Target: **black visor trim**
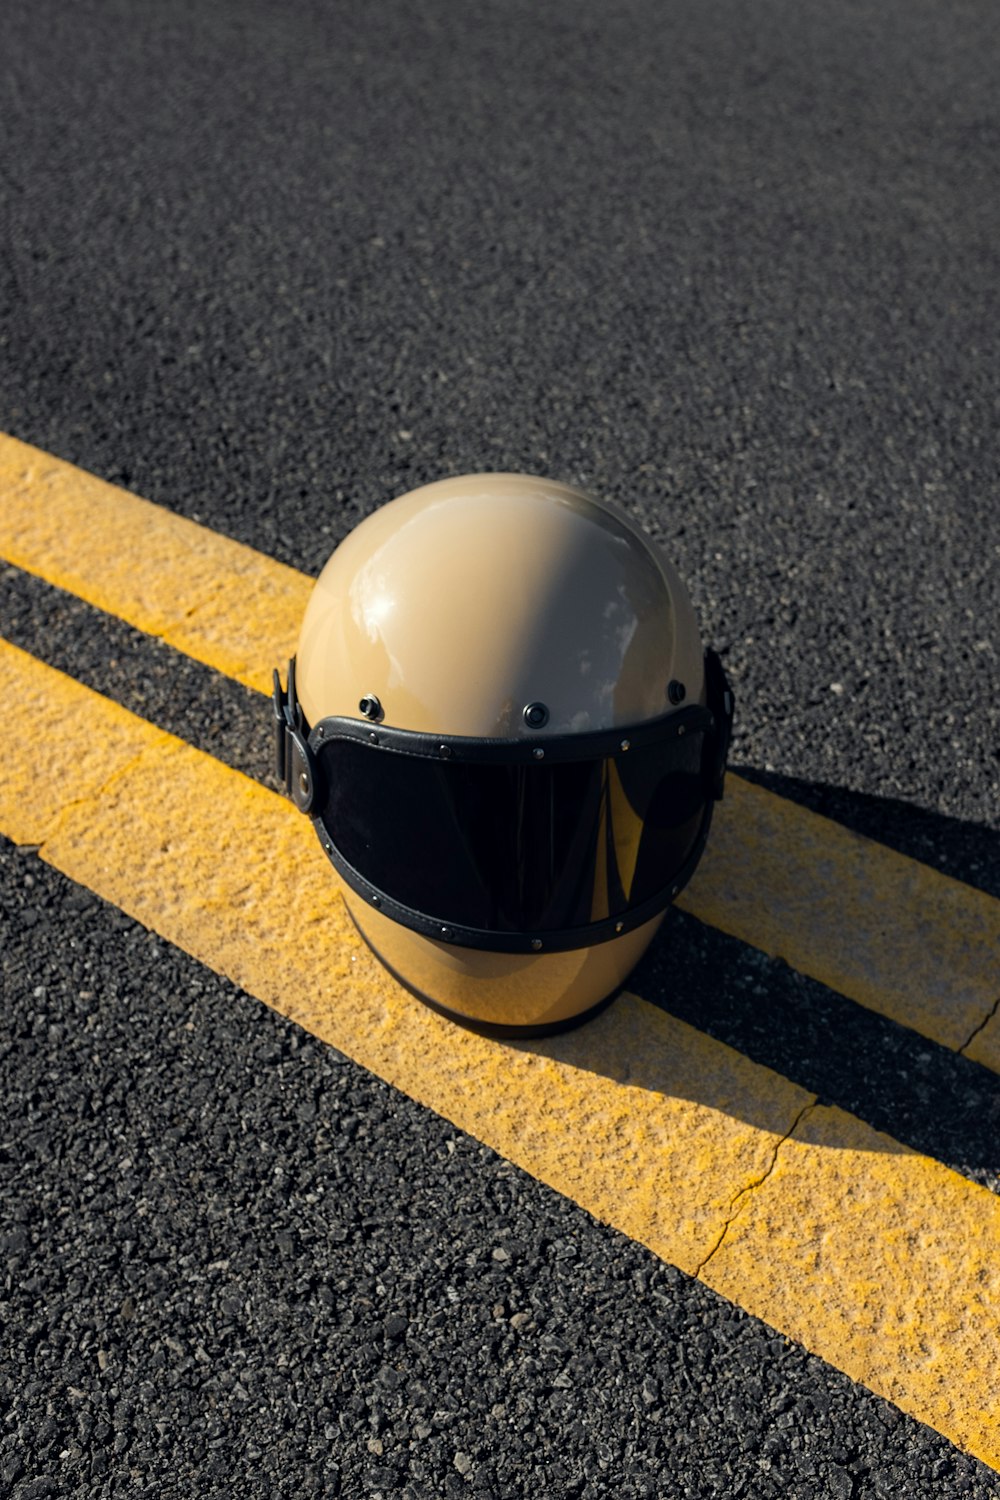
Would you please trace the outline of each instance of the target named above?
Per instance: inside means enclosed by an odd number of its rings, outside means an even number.
[[[682,738],[685,734],[712,731],[716,720],[710,708],[694,705],[629,728],[560,735],[526,735],[515,738],[484,738],[430,735],[332,715],[318,722],[308,734],[308,745],[315,755],[332,740],[345,739],[363,742],[379,750],[406,755],[413,758],[481,764],[508,765],[543,763],[592,762]]]
[[[665,911],[689,882],[702,855],[710,828],[713,803],[710,799],[705,806],[696,840],[687,859],[668,884],[639,906],[630,908],[616,917],[574,928],[539,932],[510,932],[465,926],[443,921],[395,901],[363,878],[342,856],[333,843],[321,817],[312,820],[325,853],[345,883],[371,907],[396,922],[430,939],[472,949],[501,953],[539,953],[572,951],[614,940],[636,929]]]
[[[629,933],[662,913],[692,877],[708,836],[713,804],[721,795],[734,704],[718,657],[706,653],[707,708],[694,705],[630,727],[573,735],[525,735],[512,739],[431,736],[348,718],[329,717],[309,729],[296,698],[292,662],[287,695],[275,673],[276,770],[298,806],[311,817],[323,849],[343,880],[368,906],[431,940],[499,953],[559,952],[592,946]],[[610,853],[603,871],[605,840]]]

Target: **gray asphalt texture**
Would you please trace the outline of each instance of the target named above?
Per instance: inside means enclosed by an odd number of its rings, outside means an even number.
[[[2,1309],[8,1370],[17,1371],[0,1477],[19,1500],[51,1495],[262,1496],[615,1496],[828,1496],[997,1495],[996,1478],[938,1437],[539,1184],[39,862],[3,845],[4,983],[24,1000],[9,1014],[1,1063],[10,1124],[3,1145],[7,1278]]]
[[[997,339],[1000,274],[1000,17],[989,0],[623,3],[353,5],[16,0],[5,9],[0,99],[0,428],[312,572],[362,514],[421,481],[484,467],[541,472],[592,488],[639,518],[673,555],[739,695],[735,760],[746,774],[986,890],[1000,891],[1000,746],[996,622],[1000,584]],[[608,1230],[9,844],[1,844],[0,1073],[5,1100],[0,1229],[7,1237],[0,1484],[14,1496],[375,1495],[842,1497],[1000,1496],[999,1478],[804,1352]],[[646,997],[997,1190],[995,1077],[676,914],[635,980]],[[264,775],[252,698],[20,573],[0,569],[0,630],[253,775]],[[682,982],[668,989],[663,965],[683,954]]]
[[[679,911],[672,911],[628,985],[633,991],[901,1141],[944,1162],[1000,1193],[1000,1075],[851,1001],[810,978]],[[257,694],[170,649],[165,645],[16,569],[0,569],[0,618],[9,641],[277,791],[271,770],[272,734],[270,705]],[[915,820],[912,809],[797,782],[791,793],[823,813],[915,858],[930,856],[936,867],[1000,896],[995,834],[930,813]],[[762,779],[788,792],[781,779],[765,775]]]

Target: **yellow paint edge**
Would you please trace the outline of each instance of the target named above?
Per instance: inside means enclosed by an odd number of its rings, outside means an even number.
[[[818,1109],[813,1096],[632,996],[624,996],[596,1022],[571,1035],[531,1047],[502,1045],[456,1028],[406,996],[359,945],[308,825],[283,799],[4,643],[0,648],[0,691],[14,708],[9,773],[0,790],[0,832],[40,845],[45,859],[588,1210],[738,1303],[989,1464],[1000,1466],[992,1393],[1000,1387],[1000,1341],[995,1340],[1000,1204],[991,1194],[835,1110]],[[39,743],[51,747],[46,796],[37,798]],[[110,747],[101,755],[77,757],[89,743]]]
[[[762,1185],[742,1199],[722,1242],[703,1270],[704,1279],[716,1290],[810,1348],[992,1466],[1000,1469],[1000,1412],[997,1392],[1000,1307],[1000,1201],[986,1190],[961,1183],[950,1169],[908,1150],[835,1107],[810,1108],[776,1154],[774,1168]]]
[[[10,563],[165,641],[180,651],[257,691],[270,692],[272,667],[292,655],[312,582],[299,572],[169,510],[142,499],[9,436],[0,434],[0,556]]]
[[[1000,997],[1000,901],[736,776],[729,776],[704,860],[677,904],[700,920],[755,947],[872,1010],[1000,1072],[1000,1047],[987,1026],[969,1043]]]
[[[707,853],[679,905],[699,919],[771,955],[868,1008],[1000,1072],[1000,1014],[984,1025],[1000,997],[1000,902],[731,774],[726,799],[717,811]],[[292,655],[312,581],[305,575],[9,437],[0,435],[0,555],[261,692],[269,692],[272,668]]]

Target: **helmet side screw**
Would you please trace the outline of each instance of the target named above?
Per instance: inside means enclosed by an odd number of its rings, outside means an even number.
[[[300,790],[303,796],[308,796],[309,790],[309,778],[307,772],[303,771],[299,774],[298,782]]]
[[[381,720],[383,713],[382,706],[377,696],[373,694],[365,694],[359,702],[359,710],[364,717],[374,722]]]
[[[523,711],[524,721],[529,728],[536,729],[543,728],[549,719],[549,710],[544,703],[536,701],[528,704]]]
[[[669,682],[667,689],[667,695],[670,703],[676,706],[683,702],[686,696],[686,689],[684,684],[678,680],[674,679]]]

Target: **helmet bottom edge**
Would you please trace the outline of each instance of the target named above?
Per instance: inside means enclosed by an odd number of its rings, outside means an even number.
[[[480,1020],[449,1008],[416,987],[389,962],[354,921],[354,925],[370,950],[390,975],[410,994],[436,1013],[472,1032],[496,1040],[510,1040],[540,1038],[561,1034],[583,1025],[603,1012],[623,990],[624,983],[618,985],[598,1001],[583,1010],[550,1022],[527,1024],[507,1024]]]

